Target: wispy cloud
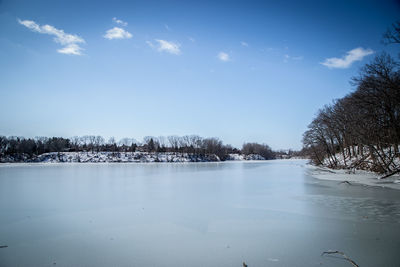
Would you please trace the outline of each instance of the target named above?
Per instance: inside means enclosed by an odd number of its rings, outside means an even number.
[[[166,24],[164,24],[164,26],[167,31],[171,31],[171,28]]]
[[[290,60],[294,60],[296,61],[303,60],[304,57],[302,56],[291,56],[287,54],[285,54],[284,57],[284,63],[286,63]]]
[[[155,48],[155,45],[150,41],[146,41],[146,44],[150,46],[151,48]]]
[[[218,52],[217,58],[220,60],[225,62],[230,61],[230,58],[229,54],[228,54],[224,52],[220,52],[219,54]]]
[[[194,43],[196,40],[192,37],[188,37],[189,40]]]
[[[342,69],[350,67],[355,61],[360,61],[366,56],[373,54],[375,52],[371,49],[365,49],[361,47],[359,47],[348,51],[345,55],[340,58],[332,57],[334,58],[328,58],[324,60],[326,61],[319,63],[329,68],[342,68]]]
[[[128,23],[116,18],[117,17],[113,17],[112,19],[115,23],[125,27],[126,25],[127,27]]]
[[[20,24],[28,28],[33,31],[38,33],[51,35],[55,36],[53,40],[57,43],[62,44],[63,48],[57,50],[59,53],[77,55],[82,55],[82,48],[77,44],[81,43],[85,43],[84,39],[76,35],[66,33],[62,30],[56,28],[50,25],[43,25],[41,26],[35,22],[30,20],[23,20],[17,19]]]
[[[247,47],[249,46],[247,42],[242,41],[241,44],[242,46]]]
[[[175,43],[175,42],[157,39],[155,39],[156,44],[150,41],[146,41],[146,42],[151,48],[156,49],[160,52],[166,52],[172,54],[178,55],[181,54],[180,45],[179,43]]]
[[[57,52],[64,54],[81,55],[81,52],[82,48],[81,48],[76,44],[70,44],[62,48],[57,50]]]
[[[110,40],[115,39],[128,39],[132,37],[132,34],[127,31],[123,29],[118,27],[115,27],[111,29],[106,31],[106,33],[103,37]]]
[[[288,54],[285,54],[284,57],[284,62],[287,63],[290,57]]]

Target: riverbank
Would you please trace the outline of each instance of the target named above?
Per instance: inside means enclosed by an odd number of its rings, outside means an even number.
[[[379,179],[383,176],[372,172],[360,170],[356,170],[352,171],[341,169],[338,170],[325,167],[315,166],[310,164],[306,164],[308,174],[315,178],[322,180],[327,180],[336,181],[339,183],[348,185],[351,184],[358,184],[366,186],[375,186],[394,189],[400,190],[400,174],[394,175],[383,179]]]
[[[4,157],[0,159],[0,163],[101,163],[124,162],[139,162],[143,163],[150,162],[217,162],[222,160],[217,155],[213,154],[197,154],[173,152],[95,152],[52,152],[30,157],[25,154],[19,154],[17,155]],[[266,160],[262,156],[255,154],[244,155],[242,154],[229,154],[226,160]]]

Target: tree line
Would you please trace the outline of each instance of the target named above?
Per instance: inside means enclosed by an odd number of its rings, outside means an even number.
[[[303,135],[303,152],[310,157],[315,164],[324,164],[334,168],[354,168],[367,169],[381,173],[389,173],[398,171],[400,135],[400,62],[396,60],[387,53],[382,52],[362,68],[358,76],[352,78],[351,83],[354,87],[354,91],[319,110],[316,116],[310,124],[307,131]],[[400,20],[384,36],[384,42],[400,44]]]
[[[30,158],[44,153],[55,152],[146,152],[174,152],[198,154],[198,155],[215,154],[222,160],[226,160],[230,154],[258,154],[262,156],[266,159],[275,159],[275,154],[269,146],[265,144],[251,143],[244,143],[242,149],[235,148],[230,145],[225,145],[219,138],[205,138],[195,135],[175,136],[177,135],[153,137],[155,136],[147,136],[143,138],[143,142],[139,142],[132,138],[123,138],[117,142],[112,136],[107,142],[102,136],[88,135],[80,137],[76,136],[71,138],[53,137],[49,138],[43,137],[28,138],[11,136],[12,137],[0,136],[0,157],[26,154]]]

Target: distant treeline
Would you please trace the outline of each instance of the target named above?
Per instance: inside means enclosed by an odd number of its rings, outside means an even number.
[[[398,167],[400,135],[400,63],[385,53],[381,53],[370,63],[365,65],[361,70],[359,76],[352,79],[355,90],[346,96],[321,109],[309,126],[303,137],[304,152],[317,164],[324,164],[333,167],[348,167],[355,168],[367,164],[372,171],[383,173],[395,172]],[[385,34],[385,42],[400,44],[400,21],[394,27]]]
[[[196,135],[157,137],[148,136],[144,138],[143,142],[138,142],[132,138],[124,138],[117,142],[114,138],[110,138],[107,142],[102,136],[89,135],[80,137],[76,136],[71,138],[53,137],[49,138],[45,137],[28,138],[18,137],[10,137],[0,136],[0,157],[10,155],[25,154],[31,157],[50,152],[74,152],[83,151],[98,152],[102,151],[113,152],[171,152],[190,153],[202,155],[211,154],[215,154],[223,161],[232,153],[249,155],[250,154],[258,154],[262,156],[266,159],[274,159],[277,155],[281,156],[283,152],[273,152],[271,148],[266,144],[250,143],[245,143],[241,149],[234,148],[230,145],[225,145],[219,138],[203,138]]]

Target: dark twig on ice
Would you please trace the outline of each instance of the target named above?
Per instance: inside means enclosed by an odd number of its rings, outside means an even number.
[[[349,185],[350,185],[352,184],[348,181],[343,181],[338,184],[344,184],[342,183]]]
[[[341,255],[344,259],[350,262],[353,266],[358,267],[359,267],[359,265],[345,254],[343,252],[337,251],[328,251],[324,252],[320,255],[322,256],[326,254],[337,254]]]
[[[388,174],[387,174],[384,176],[379,179],[382,179],[387,178],[391,176],[400,172],[400,169],[398,169],[394,171]]]
[[[243,263],[243,267],[248,267],[248,266],[244,261]]]
[[[7,248],[9,246],[5,245],[1,245],[0,248]]]

